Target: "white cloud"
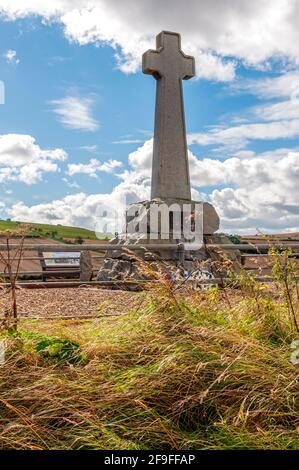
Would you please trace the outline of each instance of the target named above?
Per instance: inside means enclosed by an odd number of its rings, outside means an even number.
[[[238,93],[249,93],[254,95],[261,100],[261,104],[250,107],[241,112],[237,115],[231,114],[224,115],[222,119],[225,124],[209,126],[206,131],[198,132],[194,132],[188,135],[188,143],[191,144],[219,146],[216,151],[228,149],[236,151],[244,151],[249,142],[255,140],[263,140],[294,139],[299,137],[299,71],[292,71],[285,74],[271,78],[252,80],[237,81],[227,87],[229,92]]]
[[[213,127],[206,133],[193,133],[188,136],[188,144],[211,145],[217,144],[229,146],[236,149],[245,147],[250,140],[273,140],[280,139],[295,138],[299,136],[299,118],[295,119],[286,119],[270,122],[247,123],[226,128],[218,126]],[[264,113],[266,112],[266,108],[264,108]],[[268,107],[268,112],[270,111]]]
[[[115,187],[111,193],[107,194],[98,194],[88,195],[82,192],[77,194],[67,196],[60,200],[55,200],[46,204],[42,204],[34,205],[30,207],[21,202],[16,203],[8,211],[9,216],[16,220],[29,221],[33,222],[36,221],[54,223],[59,223],[67,225],[83,226],[94,230],[98,221],[97,216],[100,205],[103,204],[117,210],[127,204],[141,200],[147,200],[150,196],[150,171],[152,147],[152,140],[146,142],[141,148],[129,155],[129,163],[133,170],[124,172],[120,176],[122,182]],[[73,174],[85,171],[89,172],[96,171],[91,167],[86,168],[90,163],[86,165],[79,165],[76,167],[71,167],[71,173]],[[108,168],[116,165],[108,163]],[[101,162],[96,161],[95,168]]]
[[[4,53],[4,57],[6,60],[8,64],[15,64],[15,65],[19,64],[20,61],[18,57],[17,56],[17,52],[15,50],[9,49]]]
[[[60,121],[63,125],[69,128],[87,131],[96,131],[99,127],[99,123],[93,118],[92,113],[92,108],[94,101],[90,98],[84,98],[76,96],[68,96],[61,99],[49,101],[54,107],[53,112],[57,114]]]
[[[119,210],[123,205],[125,200],[129,203],[138,200],[145,200],[149,195],[142,185],[129,185],[124,182],[114,188],[111,194],[98,194],[88,195],[83,192],[67,196],[60,200],[55,200],[46,204],[40,204],[29,207],[22,202],[15,203],[7,212],[13,219],[31,222],[45,222],[75,226],[85,227],[94,230],[98,221],[98,216],[101,205],[107,206],[115,210]]]
[[[234,92],[244,92],[249,93],[264,99],[279,98],[287,98],[289,101],[294,93],[299,92],[299,70],[291,70],[277,76],[251,80],[249,79],[236,80],[231,86],[231,90]]]
[[[232,116],[230,120],[231,125],[226,125],[210,126],[207,132],[196,132],[188,135],[188,144],[211,145],[215,145],[226,146],[233,149],[242,149],[252,140],[266,140],[289,139],[297,138],[299,135],[299,87],[296,88],[291,85],[292,81],[288,82],[288,93],[281,84],[277,82],[278,78],[267,81],[269,88],[266,92],[263,81],[252,81],[243,87],[242,91],[246,91],[250,88],[250,92],[255,94],[261,98],[274,98],[269,101],[265,101],[261,104],[250,108],[237,116]]]
[[[193,184],[200,186],[210,185],[215,186],[221,184],[225,188],[212,190],[209,195],[209,199],[215,206],[220,216],[222,228],[238,232],[254,232],[256,228],[266,231],[277,231],[299,230],[299,209],[298,205],[299,195],[298,181],[299,175],[299,152],[286,149],[278,149],[272,156],[270,152],[248,158],[230,158],[224,161],[209,159],[198,160],[194,156],[190,158],[190,171]]]
[[[115,169],[120,167],[122,166],[122,162],[115,160],[110,159],[110,160],[100,165],[99,170],[100,171],[108,173],[113,173]]]
[[[113,144],[138,144],[143,143],[143,140],[139,139],[119,139],[121,140],[114,141]]]
[[[97,177],[99,172],[113,173],[115,169],[121,167],[122,163],[119,161],[110,159],[109,161],[102,163],[96,159],[92,159],[86,164],[81,163],[75,164],[69,164],[67,172],[70,177],[76,174],[86,174],[92,177]]]
[[[80,185],[76,182],[74,181],[70,181],[66,178],[64,178],[66,177],[62,178],[62,180],[69,188],[76,189],[80,189]]]
[[[289,149],[278,149],[274,152],[267,152],[257,155],[253,154],[249,157],[229,158],[224,161],[213,159],[206,159],[200,160],[189,151],[190,171],[193,197],[210,201],[214,204],[221,217],[221,228],[233,232],[254,232],[256,228],[266,231],[280,231],[299,230],[299,211],[298,207],[299,193],[298,181],[299,173],[299,150],[293,151]],[[69,196],[44,204],[34,205],[30,207],[21,202],[14,205],[8,213],[12,217],[18,220],[62,223],[68,225],[83,226],[94,229],[97,222],[97,211],[102,203],[116,209],[124,203],[128,204],[132,202],[149,199],[150,195],[150,185],[152,150],[152,139],[129,155],[130,169],[123,172],[120,176],[122,182],[116,186],[110,194],[98,194],[88,195],[84,193],[80,193]],[[198,191],[201,187],[211,185],[211,190],[201,195]],[[214,188],[221,183],[222,189]]]
[[[80,149],[86,151],[90,153],[93,153],[97,151],[98,150],[98,146],[95,144],[93,145],[89,145],[81,146]]]
[[[11,181],[19,181],[29,185],[41,181],[44,173],[51,172],[56,172],[60,170],[56,161],[63,161],[67,159],[67,155],[65,151],[59,148],[53,149],[42,149],[35,143],[35,139],[31,135],[14,134],[0,135],[0,183]]]
[[[279,186],[280,190],[286,192],[295,190],[299,174],[299,152],[288,151],[282,158],[271,158],[271,152],[264,153],[250,158],[229,158],[223,161],[206,158],[199,160],[193,154],[189,155],[190,169],[193,184],[201,186],[224,184],[233,184],[250,188],[250,190],[254,190],[260,187],[264,189],[266,185],[274,184]]]
[[[299,101],[295,100],[288,100],[284,101],[277,102],[270,104],[262,105],[256,108],[256,116],[265,121],[281,121],[286,120],[290,121],[292,120],[299,119]]]
[[[181,32],[184,50],[193,53],[197,58],[197,76],[222,80],[230,80],[234,78],[237,59],[245,65],[260,68],[270,67],[272,59],[277,60],[281,59],[288,64],[297,64],[299,60],[299,50],[297,46],[299,39],[298,21],[299,13],[299,2],[288,0],[237,0],[228,0],[224,2],[217,0],[189,0],[187,4],[179,0],[121,0],[54,0],[47,2],[40,0],[0,0],[0,11],[4,16],[13,19],[35,14],[47,19],[55,19],[63,24],[66,37],[81,44],[97,43],[111,45],[115,50],[118,67],[126,73],[135,72],[139,66],[141,54],[148,48],[154,46],[154,36],[163,29]]]

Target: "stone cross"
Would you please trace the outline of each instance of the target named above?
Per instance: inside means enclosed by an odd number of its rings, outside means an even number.
[[[163,31],[156,38],[156,50],[149,50],[143,54],[143,72],[154,76],[157,82],[155,119],[151,195],[151,199],[174,200],[172,199],[190,201],[191,197],[185,123],[182,84],[182,80],[194,77],[195,73],[195,61],[193,57],[184,54],[181,49],[181,39],[178,33]]]

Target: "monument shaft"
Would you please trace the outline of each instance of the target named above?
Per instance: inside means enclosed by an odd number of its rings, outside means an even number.
[[[187,154],[185,128],[183,103],[182,100],[182,87],[181,80],[175,80],[163,77],[157,81],[156,101],[159,104],[156,106],[153,157],[151,198],[171,199],[176,198],[189,200],[191,197],[190,187],[189,168]]]
[[[182,79],[188,79],[193,77],[195,73],[194,57],[186,56],[180,49],[180,34],[169,32],[162,32],[157,37],[157,50],[147,51],[143,56],[143,72],[154,76],[157,81],[154,141],[153,153],[151,199],[171,200],[176,199],[190,201],[191,197],[185,123],[182,84]]]

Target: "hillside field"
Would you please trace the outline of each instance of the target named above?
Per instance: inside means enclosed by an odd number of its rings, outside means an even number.
[[[40,237],[58,239],[73,239],[80,238],[84,240],[92,240],[105,239],[107,234],[103,234],[98,237],[95,232],[84,228],[74,227],[59,225],[43,224],[31,223],[29,224],[32,228],[31,231],[30,236],[35,237]],[[17,230],[22,222],[0,220],[0,232],[7,230]]]

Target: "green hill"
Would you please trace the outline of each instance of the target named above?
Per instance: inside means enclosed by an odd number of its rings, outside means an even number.
[[[74,227],[59,225],[44,224],[30,223],[31,229],[30,236],[35,237],[40,237],[51,238],[55,239],[80,238],[86,240],[91,240],[104,239],[108,236],[105,234],[100,235],[102,236],[97,236],[94,232],[84,228]],[[0,231],[10,230],[14,230],[18,228],[22,222],[12,221],[8,221],[0,220]]]

